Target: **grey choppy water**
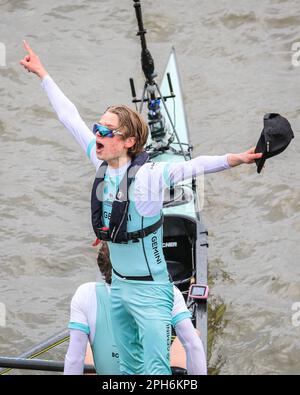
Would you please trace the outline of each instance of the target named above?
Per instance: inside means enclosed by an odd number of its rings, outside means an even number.
[[[243,2],[215,0],[211,2],[170,0],[163,2],[154,0],[150,3],[143,1],[144,20],[148,30],[148,44],[155,59],[157,71],[162,71],[172,44],[176,47],[183,83],[190,129],[196,154],[218,154],[241,151],[255,144],[262,128],[262,118],[265,112],[279,112],[291,121],[296,137],[287,152],[269,161],[263,174],[257,175],[254,168],[245,167],[206,177],[204,215],[211,236],[209,249],[211,298],[210,324],[211,354],[209,365],[212,373],[228,374],[257,373],[300,374],[300,326],[292,325],[293,303],[300,302],[299,225],[300,198],[299,155],[300,68],[291,65],[292,43],[300,41],[300,5],[298,1],[270,0]],[[15,355],[55,332],[67,323],[70,297],[79,283],[96,278],[95,252],[90,246],[93,237],[89,220],[89,195],[94,171],[91,165],[56,119],[35,76],[27,75],[17,63],[23,56],[22,39],[26,38],[39,55],[56,81],[77,106],[84,119],[90,124],[111,103],[129,103],[128,78],[140,70],[140,52],[136,32],[136,22],[131,1],[104,0],[100,1],[66,0],[62,1],[2,0],[0,4],[0,41],[5,44],[7,67],[0,67],[0,89],[1,97],[0,120],[1,161],[0,180],[0,256],[1,262],[0,303],[7,305],[6,327],[0,327],[0,355]]]

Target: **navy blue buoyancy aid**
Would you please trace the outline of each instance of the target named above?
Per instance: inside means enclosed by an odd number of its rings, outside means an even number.
[[[124,176],[120,183],[116,196],[113,202],[109,225],[109,228],[104,227],[103,218],[103,198],[104,180],[108,165],[107,162],[103,162],[99,168],[93,185],[91,197],[91,213],[93,229],[98,239],[106,241],[110,241],[116,243],[127,243],[131,240],[136,241],[141,238],[145,237],[156,230],[162,225],[163,221],[162,217],[156,222],[150,226],[133,232],[127,232],[127,223],[129,204],[130,203],[128,194],[129,188],[139,168],[149,160],[149,155],[144,151],[133,159]]]

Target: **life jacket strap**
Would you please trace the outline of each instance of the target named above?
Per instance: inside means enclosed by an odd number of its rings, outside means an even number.
[[[144,238],[150,234],[154,232],[162,226],[163,222],[163,214],[158,221],[151,225],[140,230],[132,232],[127,232],[127,239],[130,240],[136,240],[142,238]]]
[[[140,230],[132,232],[127,232],[124,234],[122,242],[126,243],[131,240],[134,241],[138,241],[138,239],[144,238],[150,234],[154,232],[162,226],[163,222],[163,214],[158,221],[151,225]],[[112,241],[110,233],[108,227],[97,228],[98,233],[97,236],[100,240],[107,241]]]

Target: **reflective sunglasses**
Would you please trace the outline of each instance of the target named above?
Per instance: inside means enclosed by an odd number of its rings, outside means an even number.
[[[112,130],[100,124],[94,124],[93,129],[93,134],[99,133],[101,137],[109,137],[111,138],[115,136],[116,135],[122,135],[122,133],[117,130]]]

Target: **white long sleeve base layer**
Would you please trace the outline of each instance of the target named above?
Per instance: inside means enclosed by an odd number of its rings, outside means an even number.
[[[147,163],[140,168],[135,177],[135,187],[134,196],[136,207],[140,215],[147,217],[154,216],[158,214],[162,208],[164,195],[163,194],[164,189],[181,181],[190,179],[194,176],[221,171],[230,168],[226,155],[220,156],[199,156],[189,161],[178,162],[174,163]],[[48,74],[42,81],[42,87],[46,93],[59,119],[72,135],[82,148],[97,169],[101,166],[102,161],[97,158],[96,153],[95,136],[82,119],[76,107],[64,94]],[[110,177],[123,175],[130,163],[118,169],[113,169],[108,167],[108,176]]]
[[[81,375],[83,374],[85,358],[88,341],[88,335],[83,332],[79,330],[70,330],[70,338],[69,342],[72,346],[68,348],[67,354],[66,354],[65,358],[64,371],[64,375]]]
[[[175,330],[178,337],[185,350],[186,356],[186,361],[187,371],[189,375],[207,375],[207,368],[206,357],[204,349],[203,344],[192,323],[190,319],[186,319],[181,321],[175,326]]]

